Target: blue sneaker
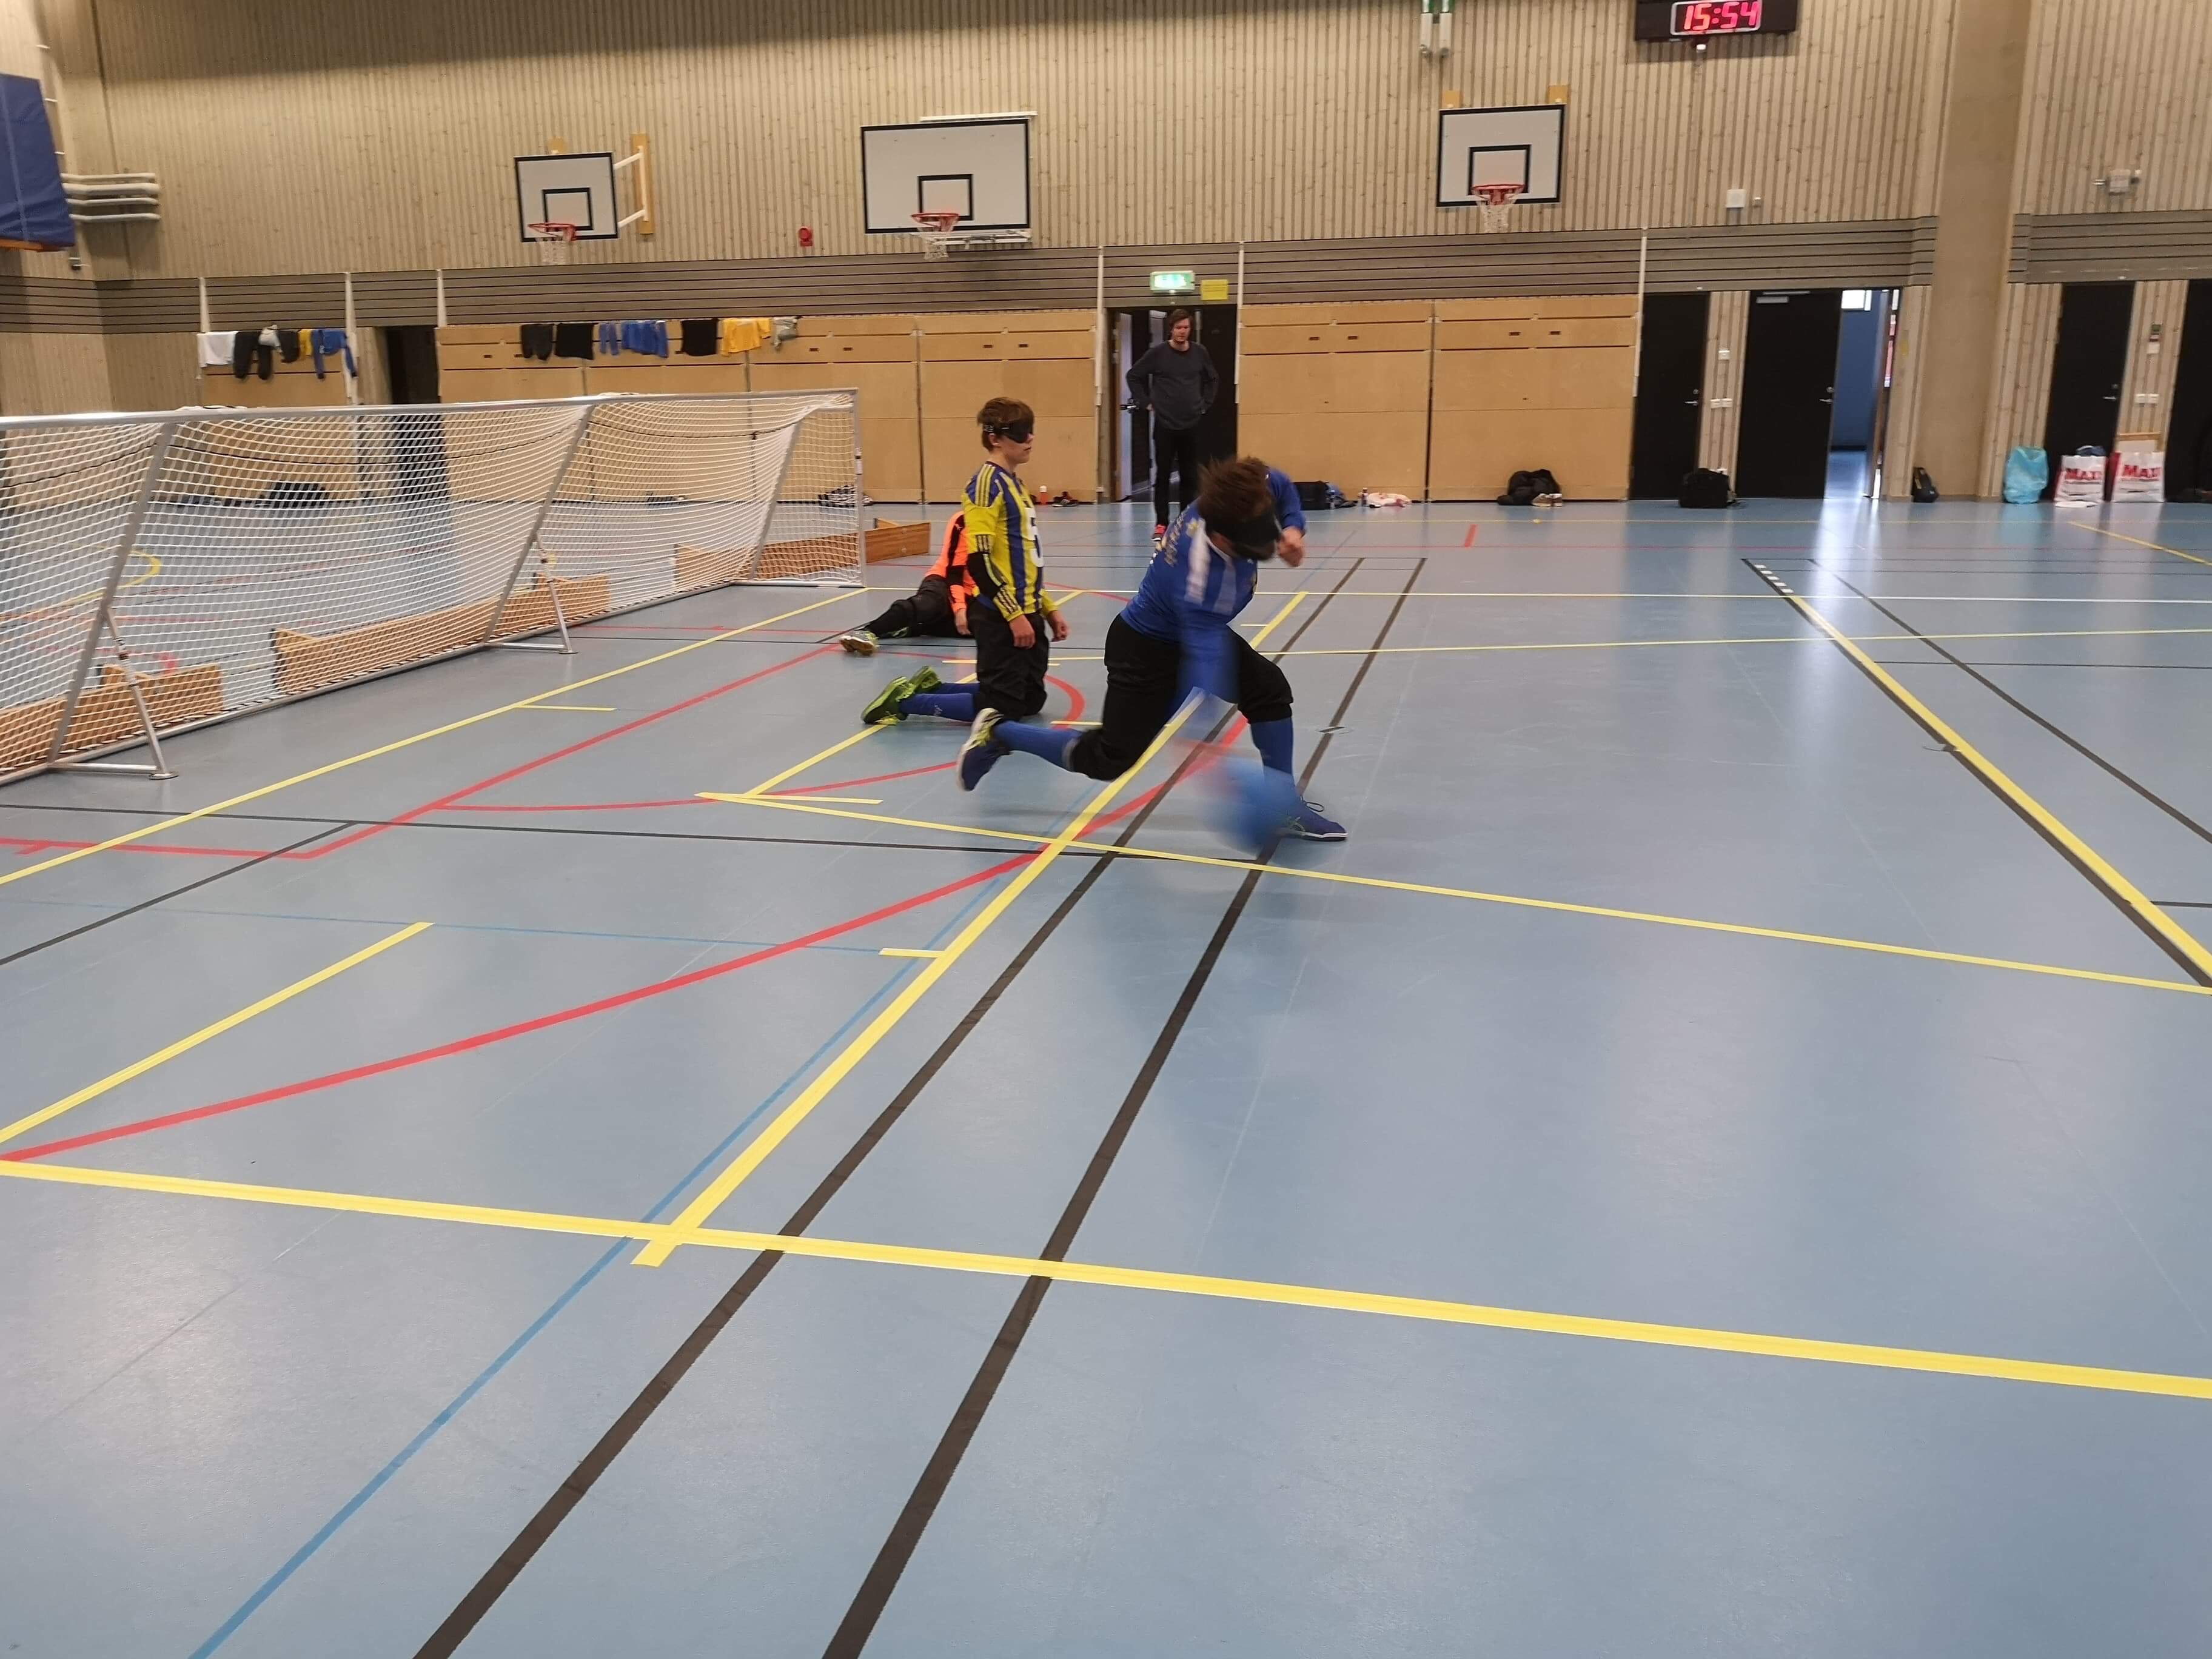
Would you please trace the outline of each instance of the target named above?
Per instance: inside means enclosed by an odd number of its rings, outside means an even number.
[[[865,706],[862,717],[864,725],[871,726],[902,722],[907,717],[902,706],[907,697],[939,689],[943,683],[934,669],[926,666],[916,673],[893,680]]]
[[[1347,831],[1344,826],[1326,816],[1316,804],[1305,800],[1285,825],[1283,832],[1286,836],[1321,842],[1342,842],[1347,839]]]
[[[998,738],[995,729],[1002,716],[997,708],[987,707],[978,711],[971,726],[971,732],[959,756],[958,779],[962,790],[973,792],[982,778],[1010,749]]]

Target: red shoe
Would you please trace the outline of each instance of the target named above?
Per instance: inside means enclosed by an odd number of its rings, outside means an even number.
[[[1164,524],[1157,524],[1152,537],[1152,545],[1156,552],[1164,549],[1167,543],[1169,527]]]

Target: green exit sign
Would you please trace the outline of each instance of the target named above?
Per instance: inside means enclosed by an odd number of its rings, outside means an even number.
[[[1195,271],[1185,270],[1154,270],[1150,275],[1151,291],[1154,293],[1187,295],[1195,292],[1198,285]]]

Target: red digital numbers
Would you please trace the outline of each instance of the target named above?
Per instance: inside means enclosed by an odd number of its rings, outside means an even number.
[[[1675,0],[1671,30],[1677,37],[1757,31],[1761,27],[1765,0]]]

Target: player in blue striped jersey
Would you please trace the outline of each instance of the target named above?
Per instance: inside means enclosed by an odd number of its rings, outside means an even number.
[[[972,790],[1003,755],[1019,750],[1087,776],[1110,781],[1132,768],[1192,690],[1205,692],[1241,709],[1266,768],[1291,775],[1294,744],[1291,687],[1279,667],[1254,649],[1231,625],[1254,598],[1260,563],[1276,559],[1294,566],[1304,558],[1304,516],[1288,477],[1247,457],[1208,467],[1196,495],[1148,567],[1138,591],[1110,626],[1103,647],[1109,682],[1099,726],[1079,733],[979,715],[959,764],[962,787]],[[1310,839],[1340,842],[1346,831],[1310,803],[1304,803],[1283,832]]]

